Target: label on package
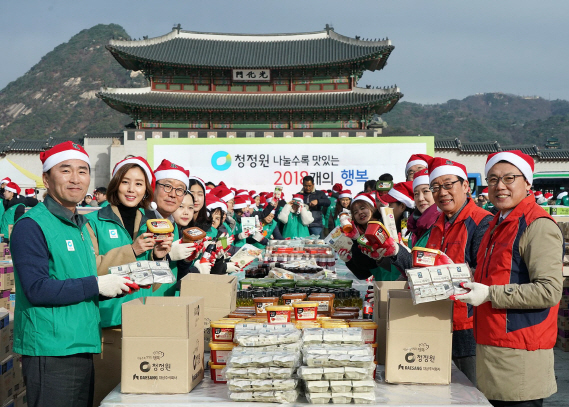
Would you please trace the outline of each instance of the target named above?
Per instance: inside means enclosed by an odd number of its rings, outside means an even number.
[[[411,269],[406,271],[409,281],[413,286],[418,286],[432,283],[431,282],[431,277],[428,269],[424,268],[420,268],[418,269]]]
[[[297,320],[312,320],[316,319],[316,313],[314,307],[309,307],[307,308],[298,308],[296,309],[297,315]]]
[[[364,343],[368,344],[375,343],[375,338],[376,330],[374,329],[363,329],[362,332]]]
[[[225,376],[225,369],[211,369],[214,371],[215,377],[215,381],[218,382],[223,382],[227,381],[226,377]]]
[[[290,311],[282,310],[284,311],[270,311],[268,312],[269,316],[269,323],[274,324],[285,324],[289,322],[290,322]]]
[[[329,300],[325,300],[321,301],[317,301],[318,303],[318,311],[321,312],[328,312],[329,310]]]
[[[471,273],[469,267],[465,264],[452,264],[447,266],[452,279],[453,280],[471,280]]]
[[[446,266],[442,266],[444,267],[429,268],[429,271],[432,282],[435,283],[450,282],[451,278],[450,272]]]
[[[259,314],[266,314],[267,312],[265,308],[268,306],[276,305],[272,302],[263,303],[259,302],[257,303],[256,304],[256,313]]]
[[[231,351],[227,350],[228,351],[216,351],[216,355],[215,364],[226,364],[229,359],[229,354],[230,356]]]
[[[300,298],[298,299],[285,299],[284,301],[285,305],[291,305],[298,302],[302,302],[304,300]]]
[[[233,341],[234,328],[214,328],[213,331],[213,340],[216,341]]]
[[[436,253],[427,252],[421,251],[417,251],[416,259],[415,261],[416,265],[423,266],[433,266],[435,263],[436,258],[438,254]]]

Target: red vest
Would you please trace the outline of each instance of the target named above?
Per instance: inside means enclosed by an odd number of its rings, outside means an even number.
[[[432,228],[426,247],[443,251],[452,259],[454,263],[468,263],[472,270],[476,267],[476,258],[471,258],[470,251],[470,246],[472,237],[478,225],[486,217],[491,213],[477,206],[472,199],[468,199],[466,206],[460,212],[458,216],[449,228],[445,231],[446,216],[439,216]],[[453,313],[453,331],[464,330],[473,328],[472,308],[459,301],[455,301]]]
[[[525,284],[530,282],[529,272],[519,252],[519,242],[522,235],[530,224],[535,220],[541,218],[547,218],[555,222],[551,216],[535,203],[535,198],[531,195],[526,198],[493,230],[499,218],[499,213],[495,216],[482,240],[478,254],[478,267],[475,274],[475,281],[487,285]],[[537,309],[492,309],[492,302],[487,302],[475,308],[474,316],[475,324],[474,334],[477,344],[509,348],[524,349],[531,351],[539,349],[550,349],[555,345],[557,332],[557,316],[559,304],[551,308]]]

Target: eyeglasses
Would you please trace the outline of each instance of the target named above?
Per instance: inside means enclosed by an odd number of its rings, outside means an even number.
[[[524,176],[520,174],[518,175],[507,175],[500,177],[495,177],[486,178],[486,179],[488,186],[496,186],[500,181],[500,180],[506,185],[512,184],[515,181],[516,177],[522,177]]]
[[[182,196],[186,194],[186,189],[184,188],[174,188],[172,185],[168,184],[162,184],[157,182],[156,185],[158,185],[162,187],[165,193],[169,194],[173,190],[175,190],[175,194],[178,196]]]
[[[460,182],[460,180],[455,180],[457,181],[449,182],[445,183],[441,185],[435,185],[430,187],[429,189],[430,189],[432,193],[436,193],[440,191],[441,187],[446,190],[448,190],[452,189],[455,183]]]

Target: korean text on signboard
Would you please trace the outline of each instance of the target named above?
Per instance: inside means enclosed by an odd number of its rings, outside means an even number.
[[[271,78],[270,77],[270,69],[232,69],[232,78],[234,82],[269,82]]]

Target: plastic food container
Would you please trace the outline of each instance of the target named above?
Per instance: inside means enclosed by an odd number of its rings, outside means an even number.
[[[182,241],[184,243],[190,243],[201,242],[206,236],[206,232],[205,232],[201,229],[197,227],[191,227],[187,229],[186,228],[183,232]]]
[[[369,221],[364,235],[369,242],[374,245],[382,245],[390,236],[389,232],[381,222],[377,221]]]
[[[292,293],[290,294],[283,294],[282,297],[283,300],[285,305],[291,305],[297,302],[300,302],[305,300],[308,294],[304,293]]]
[[[274,305],[278,305],[279,298],[277,297],[259,297],[254,299],[256,310],[256,314],[257,316],[262,315],[263,317],[266,313],[266,309],[264,309],[268,306]]]
[[[311,328],[321,328],[321,324],[319,322],[311,321],[298,321],[294,324],[297,329]]]
[[[308,296],[308,301],[314,301],[318,302],[318,314],[327,316],[331,316],[334,311],[333,306],[335,294],[329,293],[331,294],[322,293],[320,294],[312,294]]]
[[[328,329],[331,328],[349,328],[349,324],[341,320],[337,320],[335,321],[323,321],[322,324],[322,328]]]
[[[441,252],[438,250],[419,247],[415,247],[412,249],[413,265],[415,267],[425,267],[437,265],[436,264],[439,256]]]
[[[224,371],[222,370],[227,366],[223,365],[221,365],[213,364],[210,360],[208,363],[210,368],[210,372],[211,378],[215,384],[226,384],[227,382]]]
[[[296,322],[303,321],[316,321],[317,317],[318,308],[319,304],[317,302],[303,301],[301,302],[297,302],[293,304],[294,311],[295,315]]]
[[[235,323],[227,321],[219,321],[211,322],[210,324],[212,336],[212,342],[227,342],[232,343],[233,341],[236,322],[237,323],[241,321],[237,319]]]
[[[252,315],[250,314],[233,312],[233,313],[228,314],[227,318],[230,319],[246,319]]]
[[[153,233],[153,238],[158,242],[165,240],[174,230],[172,223],[167,219],[151,219],[147,221],[147,226],[148,232]]]
[[[331,318],[331,319],[348,320],[356,318],[359,316],[359,312],[337,312],[336,309],[334,313]]]
[[[266,312],[267,316],[267,322],[270,324],[283,324],[291,322],[291,315],[293,311],[293,307],[289,305],[273,305],[265,307]]]
[[[344,306],[346,307],[335,307],[334,312],[343,312],[358,313],[359,316],[360,308],[356,307],[350,307]],[[356,318],[357,320],[357,317]]]
[[[229,355],[233,348],[237,344],[231,343],[220,343],[210,342],[209,345],[211,352],[211,362],[216,365],[226,365],[229,358]]]
[[[234,313],[241,314],[247,314],[254,315],[256,314],[256,310],[254,306],[239,306],[241,307],[237,307],[234,311]]]
[[[368,344],[372,344],[376,343],[376,339],[378,324],[371,321],[366,321],[363,320],[359,321],[350,321],[349,324],[350,327],[358,327],[362,328],[362,332],[364,341],[364,343]]]

